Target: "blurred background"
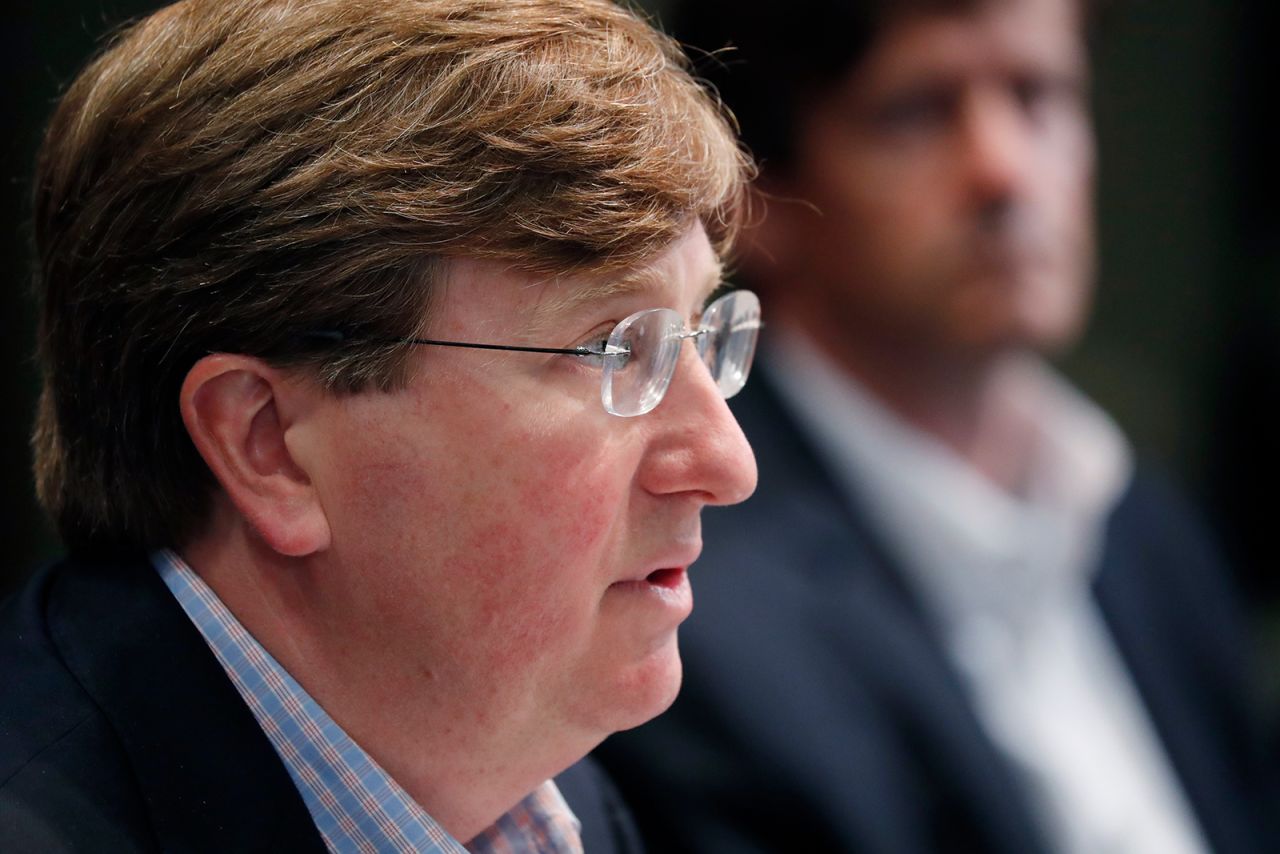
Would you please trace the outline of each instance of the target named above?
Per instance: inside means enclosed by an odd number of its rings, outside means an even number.
[[[1273,701],[1280,699],[1280,616],[1273,488],[1280,476],[1280,448],[1271,436],[1280,391],[1280,145],[1273,87],[1280,74],[1280,52],[1274,43],[1280,11],[1271,0],[1117,0],[1105,11],[1094,50],[1094,96],[1100,154],[1098,203],[1101,257],[1097,303],[1090,332],[1062,368],[1120,421],[1141,453],[1171,469],[1207,509],[1235,564],[1265,652],[1259,663]],[[59,91],[109,30],[161,4],[137,0],[21,0],[6,15],[0,57],[4,70],[6,132],[0,136],[0,184],[3,188],[3,291],[0,295],[0,401],[0,467],[4,480],[0,535],[8,556],[0,566],[0,594],[13,587],[33,566],[57,553],[57,543],[33,502],[27,436],[36,388],[29,251],[29,175],[43,123]],[[643,4],[661,19],[678,0]]]

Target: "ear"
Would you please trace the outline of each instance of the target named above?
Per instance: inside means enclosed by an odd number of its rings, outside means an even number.
[[[318,495],[308,475],[290,454],[285,438],[293,398],[306,394],[280,372],[258,359],[236,354],[213,354],[202,359],[188,372],[179,395],[182,417],[195,446],[242,518],[267,546],[284,556],[299,557],[326,549],[330,541],[330,528]]]

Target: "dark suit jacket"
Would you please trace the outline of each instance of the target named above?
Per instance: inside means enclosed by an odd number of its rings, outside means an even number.
[[[0,851],[320,851],[325,849],[308,810],[266,736],[193,625],[145,558],[105,567],[66,562],[39,573],[23,591],[0,606]],[[594,766],[580,762],[556,780],[582,824],[586,852],[639,851],[635,830],[606,778]]]
[[[1016,772],[984,734],[959,676],[865,516],[838,490],[760,375],[732,404],[758,456],[760,489],[745,505],[704,513],[705,554],[691,570],[697,604],[680,637],[686,680],[674,708],[648,725],[610,738],[599,752],[625,796],[651,849],[666,852],[824,851],[889,852],[1039,852],[1047,848]],[[1267,793],[1260,756],[1254,751],[1243,698],[1246,666],[1231,604],[1221,588],[1223,572],[1196,519],[1156,482],[1138,478],[1110,518],[1096,593],[1102,612],[1209,842],[1220,852],[1278,850],[1280,839],[1268,840],[1258,820]]]

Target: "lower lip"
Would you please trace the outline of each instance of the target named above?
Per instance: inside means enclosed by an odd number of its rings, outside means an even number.
[[[692,609],[692,593],[687,574],[683,567],[660,569],[643,579],[615,582],[609,589],[628,596],[650,601],[659,606],[682,612],[686,616]]]

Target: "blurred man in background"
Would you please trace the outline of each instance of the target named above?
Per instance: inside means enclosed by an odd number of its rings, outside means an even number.
[[[70,553],[0,605],[0,843],[4,851],[248,851],[599,852],[635,850],[624,812],[583,757],[609,733],[644,722],[670,704],[681,682],[676,632],[691,606],[686,567],[699,555],[701,508],[745,499],[756,482],[752,455],[724,400],[743,386],[754,353],[759,304],[752,294],[720,291],[720,254],[735,233],[749,167],[723,114],[689,74],[681,51],[637,16],[606,0],[184,0],[122,30],[61,97],[40,152],[35,187],[42,391],[34,438],[37,490]]]
[[[1217,554],[1196,517],[1159,479],[1135,465],[1132,449],[1111,419],[1054,373],[1044,358],[1076,340],[1086,315],[1095,262],[1091,213],[1094,164],[1083,4],[1077,0],[806,0],[785,4],[698,2],[688,3],[681,38],[703,50],[731,49],[705,63],[762,161],[763,214],[746,242],[740,271],[770,307],[761,379],[734,407],[757,452],[761,487],[751,502],[708,519],[708,548],[696,575],[704,607],[685,630],[686,688],[670,715],[604,745],[653,845],[662,851],[1248,852],[1269,844],[1260,822],[1270,788],[1253,747],[1245,689],[1245,650]]]

